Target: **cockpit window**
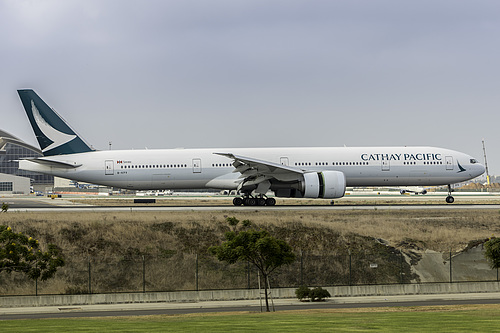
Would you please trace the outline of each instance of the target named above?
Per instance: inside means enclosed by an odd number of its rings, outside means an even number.
[[[470,159],[470,163],[473,164],[475,164],[479,162],[475,159]]]

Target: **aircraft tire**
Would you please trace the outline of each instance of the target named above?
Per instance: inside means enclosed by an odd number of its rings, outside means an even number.
[[[446,202],[450,204],[454,202],[454,197],[452,196],[447,196],[446,198]]]
[[[274,206],[276,204],[276,200],[273,198],[268,198],[265,200],[265,204],[268,206]]]
[[[262,198],[258,198],[257,200],[256,198],[256,202],[258,206],[262,206],[266,205],[266,199]]]
[[[248,198],[247,202],[248,206],[255,206],[257,203],[256,199],[254,198]]]
[[[241,206],[243,203],[243,199],[239,197],[235,197],[233,200],[233,205],[236,206]]]

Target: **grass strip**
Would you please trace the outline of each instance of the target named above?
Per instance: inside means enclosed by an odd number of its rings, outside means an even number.
[[[115,317],[72,319],[53,319],[19,320],[1,321],[2,332],[96,332],[190,332],[194,331],[205,332],[251,332],[255,331],[266,332],[318,332],[322,331],[349,332],[383,331],[388,332],[427,332],[431,331],[448,332],[464,332],[497,331],[500,327],[500,305],[467,305],[463,306],[413,307],[337,310],[319,310],[287,311],[272,313],[254,313],[250,312],[198,314],[167,316]]]

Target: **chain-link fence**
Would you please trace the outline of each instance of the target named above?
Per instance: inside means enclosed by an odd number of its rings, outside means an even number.
[[[58,270],[54,278],[44,281],[32,281],[20,273],[0,272],[0,295],[83,294],[104,293],[141,292],[258,288],[258,276],[256,268],[249,263],[226,264],[211,256],[193,254],[177,253],[161,257],[145,256],[66,258],[66,265]],[[297,259],[293,264],[279,268],[270,278],[271,287],[326,286],[363,285],[372,284],[401,284],[439,282],[498,281],[498,271],[490,269],[482,253],[482,248],[460,254],[424,253],[409,252],[404,254],[397,251],[371,254],[355,253],[344,255],[315,255],[307,253],[297,253]]]

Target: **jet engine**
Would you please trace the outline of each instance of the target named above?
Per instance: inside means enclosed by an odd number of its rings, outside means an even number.
[[[343,197],[346,189],[346,181],[344,173],[337,171],[324,171],[320,172],[315,172],[305,173],[303,176],[303,181],[301,181],[299,189],[302,193],[304,198],[317,198],[334,199]]]

